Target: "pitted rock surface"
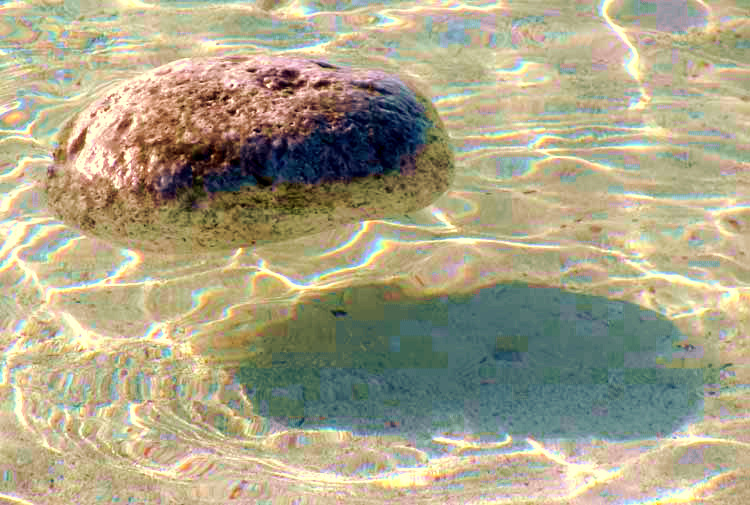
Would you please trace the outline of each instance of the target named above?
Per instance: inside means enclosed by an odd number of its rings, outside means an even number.
[[[261,56],[234,56],[179,60],[144,73],[105,92],[65,126],[45,185],[50,207],[60,218],[90,234],[138,249],[175,253],[232,248],[279,241],[325,230],[339,224],[401,215],[429,205],[449,187],[454,171],[452,153],[445,130],[431,102],[404,79],[381,71],[340,67],[325,62],[300,58]]]

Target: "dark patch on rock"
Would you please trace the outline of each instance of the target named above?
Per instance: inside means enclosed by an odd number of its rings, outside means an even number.
[[[401,215],[429,205],[447,189],[453,176],[453,158],[446,132],[431,102],[410,82],[382,71],[345,68],[312,59],[259,56],[233,56],[179,60],[122,83],[88,106],[64,128],[46,186],[50,207],[65,221],[95,235],[135,248],[165,252],[185,252],[196,249],[223,249],[283,240],[362,220]]]

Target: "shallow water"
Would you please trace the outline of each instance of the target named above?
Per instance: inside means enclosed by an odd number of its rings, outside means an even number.
[[[44,504],[355,503],[506,503],[748,503],[750,368],[750,127],[750,11],[731,2],[670,1],[409,3],[263,1],[253,3],[165,2],[6,2],[0,6],[0,339],[0,503]],[[404,73],[428,87],[456,151],[457,173],[452,189],[426,210],[391,220],[370,221],[282,244],[184,258],[142,254],[81,235],[49,215],[40,186],[63,122],[110,85],[177,58],[247,52],[306,54],[338,63],[374,67]]]

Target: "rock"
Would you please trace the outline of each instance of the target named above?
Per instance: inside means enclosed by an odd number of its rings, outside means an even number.
[[[448,137],[433,105],[413,84],[383,71],[345,68],[321,61],[299,58],[260,56],[231,56],[179,60],[144,73],[105,92],[64,127],[45,185],[50,208],[66,222],[90,234],[136,249],[169,253],[224,249],[279,241],[327,230],[337,225],[404,214],[425,207],[446,191],[453,177],[453,158]]]

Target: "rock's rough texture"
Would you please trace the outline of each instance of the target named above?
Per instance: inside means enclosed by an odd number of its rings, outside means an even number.
[[[176,253],[198,250],[223,249],[277,241],[326,230],[335,225],[404,214],[429,205],[448,188],[453,176],[453,157],[445,130],[431,102],[401,78],[379,71],[344,68],[320,61],[297,58],[260,56],[233,56],[180,60],[161,66],[111,89],[72,119],[65,128],[45,185],[50,207],[64,220],[92,234],[137,249]]]

